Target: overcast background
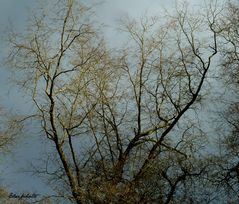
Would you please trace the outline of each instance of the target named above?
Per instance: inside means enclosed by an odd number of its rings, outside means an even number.
[[[0,0],[0,57],[1,63],[0,74],[0,104],[7,109],[18,113],[29,112],[31,108],[27,102],[27,98],[23,95],[15,88],[11,84],[9,79],[11,75],[4,64],[4,59],[7,53],[7,46],[6,42],[7,32],[7,27],[11,26],[19,32],[24,31],[27,25],[27,18],[30,17],[30,13],[36,5],[36,1],[32,0]],[[43,151],[38,141],[32,137],[26,136],[26,139],[21,139],[12,151],[11,155],[3,156],[0,157],[0,186],[6,186],[10,192],[21,193],[27,192],[36,193],[43,195],[50,191],[50,189],[46,187],[42,181],[28,173],[24,173],[29,164],[30,161],[36,161],[40,156]],[[103,2],[96,10],[97,19],[106,25],[104,32],[107,40],[113,45],[120,44],[121,35],[117,31],[117,21],[121,18],[127,15],[134,17],[138,17],[146,12],[150,15],[155,15],[160,14],[165,9],[171,10],[175,4],[175,0],[109,0]],[[195,1],[190,1],[191,5],[201,1]]]

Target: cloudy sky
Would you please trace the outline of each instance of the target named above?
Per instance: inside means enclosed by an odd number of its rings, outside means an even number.
[[[28,108],[24,105],[25,101],[22,95],[18,94],[17,90],[13,89],[9,79],[11,74],[7,69],[4,64],[4,59],[7,53],[7,46],[6,42],[7,34],[7,30],[11,21],[13,24],[15,29],[20,30],[24,29],[26,25],[27,14],[28,8],[32,8],[34,1],[28,0],[0,0],[0,67],[0,105],[11,111],[18,111],[18,112],[22,109],[26,109]],[[7,185],[11,191],[15,187],[19,189],[24,187],[27,191],[26,186],[32,181],[25,176],[19,173],[18,167],[22,168],[22,165],[18,162],[19,160],[18,156],[22,157],[27,158],[26,153],[30,153],[21,149],[18,145],[13,152],[13,156],[8,156],[4,158],[1,155],[0,162],[0,186]],[[30,184],[27,188],[31,188]]]
[[[21,112],[22,111],[29,111],[30,108],[27,104],[27,99],[14,88],[9,81],[11,74],[4,65],[4,58],[6,55],[7,48],[6,39],[7,34],[6,30],[9,25],[13,26],[19,32],[23,31],[27,25],[27,19],[29,16],[30,12],[36,5],[36,1],[32,0],[0,0],[0,58],[1,62],[0,75],[0,104],[9,110]],[[43,194],[48,190],[40,180],[30,175],[31,174],[22,173],[22,169],[27,165],[28,161],[36,158],[40,151],[38,150],[40,146],[35,139],[28,139],[25,141],[21,139],[21,145],[16,146],[13,151],[11,156],[6,156],[0,160],[0,185],[7,185],[10,191],[19,192],[31,191]],[[153,15],[159,14],[165,9],[171,10],[175,4],[175,0],[105,0],[96,10],[97,19],[101,22],[111,27],[106,28],[105,32],[106,37],[112,42],[118,43],[119,35],[116,30],[117,26],[117,20],[127,15],[134,17],[138,17],[147,11],[148,14]],[[195,0],[191,1],[191,5],[197,1]]]

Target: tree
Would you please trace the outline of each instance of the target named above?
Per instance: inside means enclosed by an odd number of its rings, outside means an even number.
[[[0,150],[1,154],[3,154],[9,152],[11,149],[15,144],[15,143],[23,129],[21,122],[19,122],[19,120],[20,116],[18,115],[13,116],[13,114],[8,114],[10,113],[3,109],[5,108],[0,108]]]
[[[193,121],[196,106],[200,101],[203,93],[202,88],[212,64],[212,60],[218,51],[217,41],[216,18],[220,11],[213,7],[209,9],[206,16],[191,15],[184,10],[178,10],[175,16],[167,17],[167,21],[145,17],[138,21],[127,19],[120,28],[129,35],[129,44],[121,50],[109,50],[98,28],[91,21],[92,10],[81,3],[71,0],[53,2],[49,10],[54,12],[47,13],[46,10],[40,10],[33,17],[29,28],[24,35],[12,34],[9,39],[11,47],[9,62],[19,77],[19,83],[34,103],[36,110],[33,118],[41,123],[42,134],[54,147],[52,156],[47,157],[44,168],[36,171],[52,176],[60,195],[78,203],[170,203],[188,202],[199,199],[193,192],[193,188],[199,183],[205,170],[203,159],[204,155],[200,151],[203,133]],[[202,34],[205,30],[209,34],[204,38]]]
[[[220,25],[223,32],[222,31],[221,35],[224,40],[225,45],[222,50],[223,56],[224,56],[222,64],[223,68],[223,74],[227,76],[225,79],[227,79],[227,83],[233,84],[237,86],[239,82],[238,81],[239,76],[238,63],[238,47],[239,41],[238,27],[239,11],[239,7],[237,2],[228,2],[227,7],[225,14],[225,16]]]
[[[218,173],[218,180],[220,184],[224,185],[227,192],[226,195],[231,198],[238,202],[239,194],[238,188],[239,168],[238,151],[238,147],[239,120],[238,116],[239,110],[238,96],[239,68],[238,64],[239,60],[238,52],[239,38],[238,28],[239,12],[239,6],[238,2],[234,1],[229,1],[226,6],[223,19],[220,20],[220,28],[222,32],[220,34],[222,45],[220,51],[222,57],[221,64],[221,74],[224,84],[230,92],[230,97],[227,97],[226,102],[224,105],[225,109],[220,113],[224,127],[224,132],[221,147],[221,152],[217,161],[217,165],[219,166]]]

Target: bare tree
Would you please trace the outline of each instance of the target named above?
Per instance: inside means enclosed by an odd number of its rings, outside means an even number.
[[[36,171],[52,176],[60,195],[78,203],[167,203],[192,202],[195,198],[193,191],[189,191],[190,187],[200,182],[201,175],[205,172],[205,168],[200,150],[204,135],[200,128],[193,123],[196,113],[196,104],[200,103],[203,85],[212,64],[212,59],[218,53],[216,19],[220,12],[216,7],[211,6],[205,16],[191,15],[183,9],[178,9],[174,16],[167,16],[167,21],[159,21],[161,19],[144,17],[138,21],[129,19],[123,22],[121,29],[128,34],[129,43],[121,50],[109,50],[105,44],[99,30],[90,22],[91,9],[74,0],[53,2],[50,9],[51,13],[41,10],[33,17],[28,31],[22,35],[12,34],[9,39],[12,48],[9,57],[9,62],[19,76],[19,83],[28,93],[36,108],[35,119],[41,123],[42,133],[54,147],[53,156],[46,159],[44,168]],[[202,34],[207,32],[206,37]]]
[[[239,6],[238,2],[234,1],[229,1],[226,5],[224,15],[220,22],[220,27],[221,31],[220,35],[222,43],[220,51],[222,56],[221,65],[222,70],[221,75],[222,79],[227,90],[230,90],[230,95],[225,101],[224,110],[220,112],[220,116],[222,119],[222,123],[224,128],[220,155],[217,159],[218,170],[217,175],[217,179],[215,179],[220,185],[225,187],[226,191],[225,195],[230,199],[238,202],[239,198],[238,183],[239,173],[238,146],[239,142],[238,137],[239,130],[238,117],[239,109],[238,96],[239,68],[238,63],[239,57],[238,53],[239,37],[238,29],[239,11]]]
[[[15,144],[19,137],[23,129],[21,122],[19,122],[20,116],[14,116],[2,108],[0,108],[0,150],[1,154],[3,154],[8,153]]]
[[[228,77],[224,77],[224,79],[227,79],[227,83],[234,84],[237,86],[239,82],[238,81],[239,76],[238,63],[239,56],[238,55],[238,48],[239,40],[238,42],[239,37],[238,30],[239,8],[237,2],[233,2],[228,1],[224,17],[221,21],[221,22],[220,26],[222,31],[221,35],[224,40],[224,45],[222,50],[223,56],[223,61],[222,66],[224,67],[223,71],[223,75]]]

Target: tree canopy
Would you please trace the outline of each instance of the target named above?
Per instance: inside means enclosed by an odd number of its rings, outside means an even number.
[[[226,84],[231,81],[238,86],[238,17],[239,5],[228,2],[223,8],[216,2],[210,2],[206,8],[197,13],[179,5],[172,14],[166,14],[160,18],[145,16],[139,19],[124,18],[119,25],[120,32],[126,34],[126,43],[119,48],[112,48],[104,38],[101,27],[94,22],[93,8],[77,0],[64,0],[62,1],[53,1],[45,8],[39,9],[31,18],[28,28],[24,34],[9,33],[10,52],[8,58],[9,67],[16,73],[17,83],[34,105],[33,114],[23,116],[17,122],[22,125],[29,118],[41,125],[40,137],[47,141],[52,147],[48,155],[41,158],[44,164],[35,168],[35,173],[44,174],[59,198],[77,203],[211,203],[239,202],[238,181],[239,170],[238,159],[238,101],[223,112],[230,134],[224,135],[223,142],[223,153],[216,147],[212,150],[210,135],[199,123],[204,118],[198,116],[204,109],[204,105],[210,92],[208,84],[214,85],[210,79],[215,73],[215,67],[220,66],[222,75],[219,80]]]

